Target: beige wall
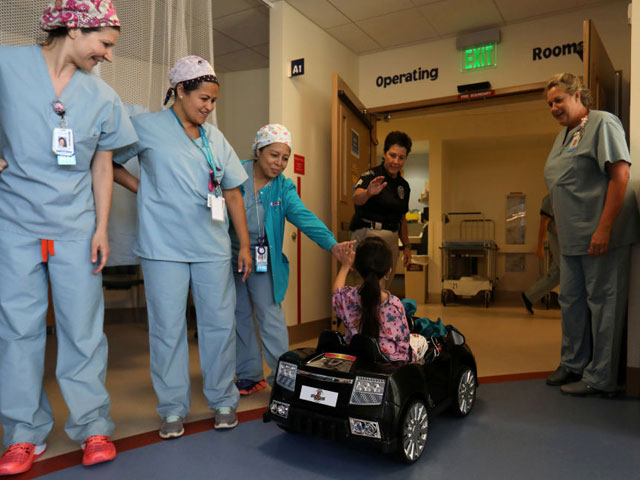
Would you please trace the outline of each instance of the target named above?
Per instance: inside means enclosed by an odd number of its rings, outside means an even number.
[[[617,0],[596,7],[576,9],[572,12],[501,27],[501,41],[498,47],[498,67],[491,69],[460,73],[459,59],[455,44],[455,37],[437,41],[365,55],[359,57],[360,71],[360,81],[359,90],[360,98],[366,106],[372,107],[446,96],[458,94],[455,86],[489,80],[494,88],[500,88],[545,81],[552,75],[560,71],[569,71],[582,74],[583,64],[576,54],[533,61],[532,51],[533,47],[549,47],[582,40],[582,21],[591,18],[600,34],[615,68],[623,71],[624,90],[623,104],[628,106],[628,90],[630,66],[630,30],[627,20],[627,0]],[[377,76],[411,72],[419,67],[438,68],[438,78],[434,81],[426,80],[377,88],[376,81]]]
[[[546,191],[542,172],[546,158],[559,128],[549,114],[544,102],[540,99],[521,103],[404,118],[378,123],[378,135],[382,140],[390,130],[402,130],[408,133],[414,141],[428,141],[430,146],[429,163],[430,192],[429,201],[430,214],[429,235],[429,290],[432,300],[441,293],[441,266],[440,249],[444,233],[441,219],[444,212],[466,210],[482,210],[486,217],[496,220],[496,239],[501,253],[498,257],[498,289],[519,291],[524,289],[534,281],[539,272],[535,251],[536,246],[540,203]],[[505,198],[509,192],[521,192],[526,195],[527,219],[526,246],[505,245]],[[525,253],[527,257],[527,272],[505,274],[504,269],[504,253]]]
[[[332,72],[337,72],[355,89],[358,84],[358,60],[357,56],[304,17],[297,11],[284,2],[276,2],[270,13],[270,37],[269,118],[272,123],[282,123],[290,129],[293,142],[293,153],[306,157],[305,175],[301,176],[303,201],[325,224],[330,225],[330,205],[331,111]],[[330,256],[303,235],[301,256],[302,260],[302,322],[308,322],[329,317],[331,312],[330,299]],[[297,324],[296,248],[290,236],[294,229],[289,223],[285,231],[284,250],[290,261],[291,273],[288,293],[283,305],[288,325]],[[305,75],[287,79],[290,60],[305,58]],[[293,174],[293,160],[285,173],[297,183],[298,175]]]
[[[269,69],[257,69],[251,70],[218,74],[220,81],[220,90],[216,108],[218,125],[220,129],[233,147],[241,160],[248,159],[253,157],[251,148],[253,140],[258,129],[269,122]]]

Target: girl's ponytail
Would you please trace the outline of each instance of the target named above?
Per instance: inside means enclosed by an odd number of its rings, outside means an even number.
[[[379,335],[380,321],[378,312],[381,299],[381,292],[379,282],[389,271],[392,265],[392,254],[386,243],[378,237],[368,237],[360,243],[356,249],[354,263],[354,267],[363,279],[363,283],[359,290],[361,305],[360,333],[377,339]]]
[[[381,295],[379,280],[375,273],[369,272],[359,290],[361,302],[361,310],[360,333],[373,338],[378,339],[379,335],[379,329],[378,308],[380,303]]]

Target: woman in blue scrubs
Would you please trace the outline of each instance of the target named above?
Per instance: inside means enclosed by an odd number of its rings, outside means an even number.
[[[283,243],[285,219],[297,227],[322,248],[333,253],[343,245],[348,245],[354,242],[337,243],[332,232],[303,204],[292,181],[283,175],[291,153],[291,136],[286,127],[278,124],[270,124],[262,127],[257,133],[253,145],[255,160],[244,161],[243,165],[248,177],[242,186],[252,253],[254,257],[254,270],[245,282],[240,272],[235,274],[237,301],[235,310],[237,338],[236,346],[237,358],[236,368],[238,388],[241,394],[248,395],[265,388],[262,357],[254,325],[254,312],[260,334],[264,355],[271,372],[267,380],[271,385],[279,356],[289,349],[288,331],[281,303],[286,293],[289,279],[289,264],[283,252]],[[234,256],[236,256],[241,244],[237,232],[232,229],[231,234]]]
[[[235,291],[233,283],[228,215],[239,238],[239,252],[235,264],[241,278],[249,276],[252,263],[242,195],[239,188],[248,177],[233,149],[218,129],[205,122],[214,109],[219,86],[214,70],[206,60],[196,56],[189,56],[178,60],[169,73],[170,88],[165,103],[175,94],[175,101],[170,109],[131,118],[140,140],[135,145],[117,153],[114,161],[120,164],[137,155],[141,165],[140,183],[123,168],[116,168],[115,177],[117,182],[137,193],[138,217],[138,236],[134,252],[140,257],[144,276],[149,328],[152,380],[158,399],[157,411],[162,419],[159,434],[162,438],[180,437],[183,433],[183,422],[190,409],[190,382],[186,317],[188,291],[191,286],[196,311],[203,390],[209,407],[216,412],[215,425],[217,429],[234,427],[237,423],[236,409],[240,395],[234,384],[235,344]]]
[[[110,400],[104,384],[107,364],[107,342],[103,330],[103,302],[101,272],[109,254],[107,227],[113,185],[112,150],[136,142],[137,136],[115,91],[89,71],[99,62],[112,60],[112,48],[119,36],[120,23],[110,0],[59,0],[46,7],[40,25],[50,35],[43,45],[24,47],[0,46],[0,158],[0,218],[0,418],[4,431],[4,443],[8,448],[0,460],[0,476],[28,471],[33,462],[46,448],[45,440],[54,425],[52,411],[42,384],[43,378],[49,279],[57,325],[58,349],[56,376],[70,412],[65,429],[70,438],[84,446],[83,465],[89,465],[115,459],[116,450],[109,438],[114,426],[109,414]]]
[[[598,394],[613,394],[619,390],[619,370],[628,294],[630,245],[640,239],[640,220],[633,189],[628,186],[630,158],[622,125],[618,118],[608,112],[592,110],[590,93],[573,74],[556,74],[546,85],[546,96],[552,115],[564,128],[558,135],[547,160],[544,172],[547,186],[551,195],[561,253],[560,303],[562,310],[562,346],[560,366],[547,379],[548,385],[560,385],[563,393],[579,396]]]

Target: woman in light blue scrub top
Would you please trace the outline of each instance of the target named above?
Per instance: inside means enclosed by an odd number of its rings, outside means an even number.
[[[71,439],[85,445],[83,464],[87,465],[113,459],[117,452],[109,438],[114,426],[109,414],[110,400],[105,385],[107,362],[107,341],[103,331],[104,312],[101,273],[109,254],[107,228],[113,184],[112,150],[134,143],[137,136],[118,96],[109,86],[89,71],[99,62],[112,60],[112,48],[119,36],[119,22],[110,2],[59,2],[47,6],[40,26],[51,33],[45,44],[25,47],[0,46],[0,158],[0,223],[0,421],[4,430],[4,443],[8,448],[0,460],[0,476],[29,471],[33,461],[46,449],[45,440],[53,428],[54,418],[43,384],[49,281],[51,288],[58,343],[56,377],[70,413],[64,429]]]
[[[235,274],[237,301],[235,312],[237,337],[237,385],[241,394],[248,395],[265,388],[262,357],[254,323],[254,313],[260,334],[264,355],[271,372],[267,380],[271,385],[279,356],[289,349],[288,330],[281,304],[287,290],[289,278],[289,264],[283,252],[283,243],[285,219],[292,223],[322,248],[333,253],[339,249],[354,242],[337,243],[333,234],[317,216],[307,209],[301,200],[292,181],[283,175],[291,153],[291,136],[286,127],[278,124],[270,124],[262,127],[257,133],[252,147],[257,159],[243,162],[248,178],[242,187],[251,244],[251,251],[254,256],[254,270],[246,281],[239,273]],[[240,245],[238,236],[232,228],[231,233],[234,257],[237,253]],[[327,302],[329,297],[327,288]]]
[[[157,410],[162,420],[159,433],[162,438],[179,437],[183,432],[183,422],[190,409],[190,381],[186,318],[187,298],[190,286],[196,310],[200,357],[204,393],[209,407],[216,412],[215,425],[217,429],[234,427],[237,423],[236,409],[240,395],[234,383],[235,363],[235,334],[234,311],[236,301],[232,269],[245,279],[249,275],[252,263],[242,195],[239,187],[248,178],[233,149],[218,129],[205,121],[214,109],[220,85],[210,64],[200,57],[190,56],[177,61],[169,75],[170,85],[167,100],[174,94],[176,98],[170,109],[131,118],[140,139],[134,146],[116,153],[115,162],[120,164],[137,155],[141,170],[139,183],[123,168],[115,168],[115,180],[138,194],[138,236],[134,252],[142,259],[149,324],[152,381],[158,398]],[[239,235],[240,241],[238,260],[232,268],[228,216]]]
[[[546,95],[552,116],[565,128],[558,135],[547,160],[544,172],[547,186],[551,195],[561,253],[559,301],[562,309],[562,345],[560,366],[547,379],[548,384],[561,387],[563,393],[577,396],[615,394],[619,389],[619,371],[628,295],[630,245],[640,239],[640,220],[633,190],[629,185],[630,158],[622,125],[618,118],[607,112],[590,109],[591,95],[575,75],[566,73],[554,76],[547,84]]]

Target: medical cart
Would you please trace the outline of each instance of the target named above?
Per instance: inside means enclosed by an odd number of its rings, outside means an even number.
[[[457,297],[470,298],[481,293],[484,306],[488,307],[493,295],[496,279],[496,259],[498,247],[495,241],[495,222],[490,219],[486,219],[481,212],[450,212],[443,215],[443,224],[444,234],[441,248],[442,260],[442,304],[446,305]]]

